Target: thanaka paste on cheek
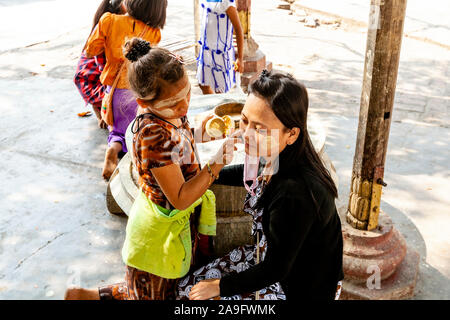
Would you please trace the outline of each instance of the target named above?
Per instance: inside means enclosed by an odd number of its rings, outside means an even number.
[[[171,109],[169,108],[167,108],[163,110],[154,111],[154,113],[164,118],[169,118],[169,119],[174,117],[175,116],[175,112]]]
[[[155,109],[159,110],[164,108],[171,107],[175,105],[179,102],[187,97],[191,88],[191,86],[189,82],[188,82],[186,86],[182,89],[175,95],[171,97],[164,100],[162,100],[153,105],[152,108]]]

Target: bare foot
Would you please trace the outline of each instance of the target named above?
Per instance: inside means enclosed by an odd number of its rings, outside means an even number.
[[[209,86],[207,86],[199,85],[199,86],[202,91],[203,95],[213,94],[215,93],[213,89]]]
[[[73,288],[68,288],[65,293],[64,300],[100,300],[100,298],[99,293],[97,289],[93,289]]]
[[[108,126],[105,121],[100,118],[97,119],[98,123],[98,127],[102,129],[107,129],[108,127]]]
[[[103,177],[107,182],[111,176],[116,168],[117,166],[118,158],[118,154],[117,150],[113,147],[111,147],[107,149],[105,156],[104,166],[102,174]]]

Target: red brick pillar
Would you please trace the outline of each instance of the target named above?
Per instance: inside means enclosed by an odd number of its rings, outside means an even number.
[[[244,55],[243,64],[244,70],[242,75],[241,73],[241,86],[244,91],[247,91],[248,85],[257,78],[261,71],[265,68],[271,71],[272,67],[272,63],[266,61],[266,56],[259,48],[259,46],[251,36],[250,32],[251,26],[250,20],[251,16],[251,0],[236,0],[237,8],[244,34]]]

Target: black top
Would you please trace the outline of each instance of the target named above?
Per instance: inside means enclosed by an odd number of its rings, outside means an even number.
[[[222,277],[220,284],[220,296],[227,296],[260,290],[276,282],[280,282],[288,300],[303,299],[334,299],[338,281],[344,278],[342,267],[343,245],[341,225],[332,193],[326,189],[310,171],[299,169],[298,173],[283,177],[278,174],[272,177],[271,185],[267,200],[264,205],[263,218],[263,230],[267,239],[268,247],[264,261],[240,273],[233,272]],[[243,165],[225,167],[221,172],[216,184],[239,186],[243,186]]]

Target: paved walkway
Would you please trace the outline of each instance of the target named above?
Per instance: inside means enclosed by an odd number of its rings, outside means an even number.
[[[100,179],[107,132],[97,129],[95,118],[77,118],[77,113],[86,110],[72,82],[72,78],[81,48],[89,31],[91,16],[81,12],[80,6],[94,11],[95,6],[91,0],[78,0],[79,6],[69,5],[64,0],[46,1],[20,0],[0,3],[0,93],[2,161],[0,179],[5,182],[0,187],[0,299],[61,299],[67,285],[74,284],[90,287],[122,280],[125,271],[120,256],[126,219],[109,215],[105,205],[106,184]],[[449,50],[441,46],[405,37],[403,43],[394,116],[390,137],[385,179],[388,184],[384,191],[382,207],[391,217],[408,242],[418,250],[421,256],[420,272],[415,299],[450,299],[450,255],[449,251],[450,201],[447,192],[450,186],[449,147]],[[286,10],[276,9],[277,4],[270,0],[258,0],[253,3],[252,28],[254,37],[277,69],[291,72],[309,88],[312,112],[320,116],[328,132],[326,150],[335,165],[339,178],[340,199],[345,203],[348,194],[356,133],[366,35],[364,30],[328,27],[324,25],[314,29],[307,28]],[[163,37],[179,36],[190,37],[193,33],[191,1],[170,1],[167,27],[163,30]],[[11,28],[12,14],[24,8],[31,10],[32,30]],[[421,10],[425,22],[433,11],[424,4]],[[189,69],[194,84],[195,68]],[[360,16],[368,16],[363,7]],[[199,94],[198,86],[193,93]]]

